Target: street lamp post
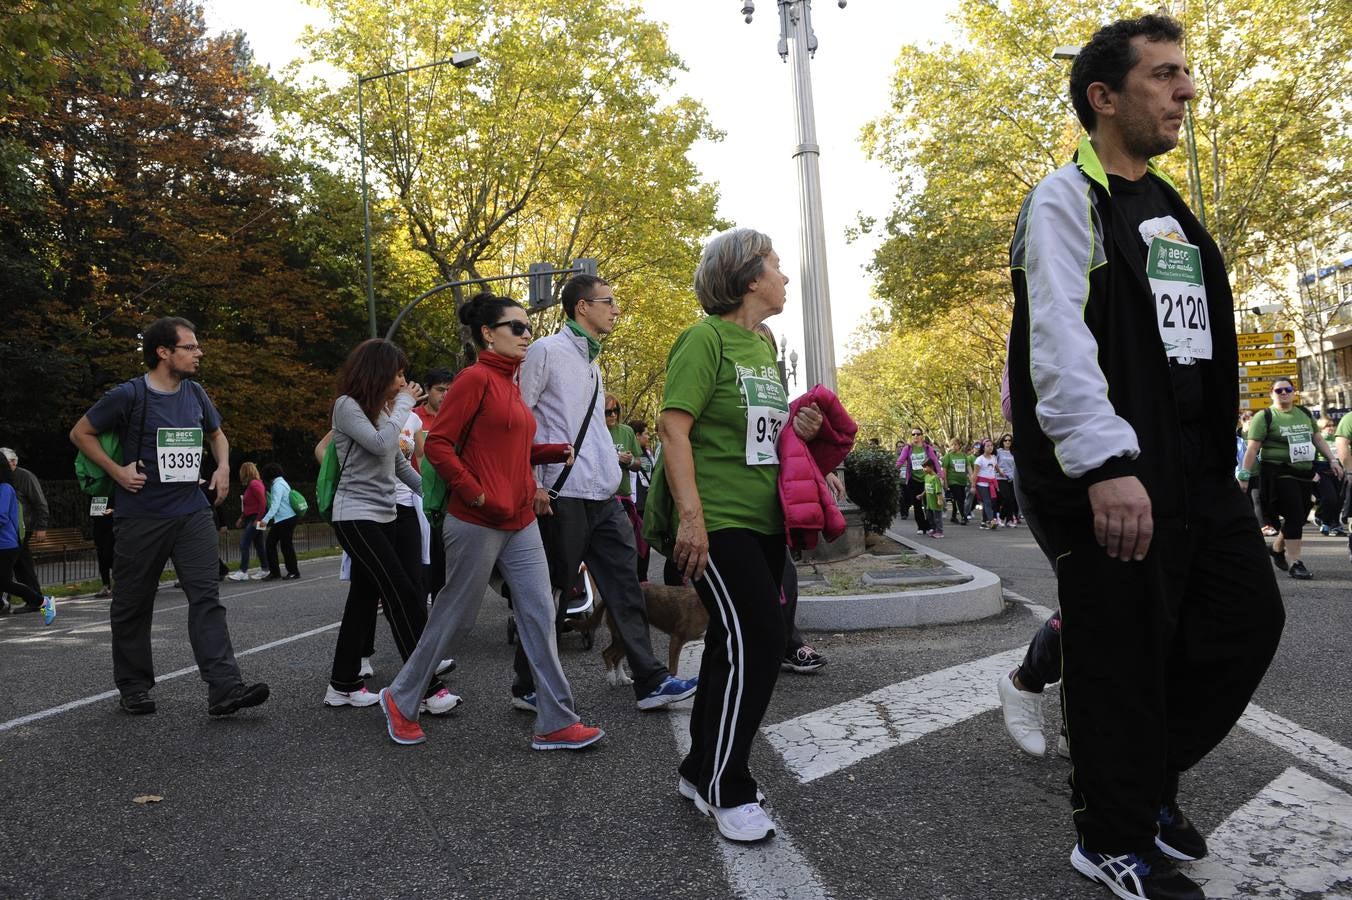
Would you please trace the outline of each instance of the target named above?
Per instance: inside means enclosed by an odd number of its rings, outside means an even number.
[[[823,385],[834,391],[837,385],[826,254],[819,160],[820,150],[816,137],[814,104],[809,63],[818,45],[811,21],[811,0],[777,0],[781,26],[778,49],[781,58],[791,63],[792,93],[796,114],[797,144],[793,155],[797,163],[800,207],[800,280],[804,313],[806,383]],[[753,0],[744,0],[741,12],[749,24],[756,9]],[[838,7],[845,8],[847,0],[837,0]]]
[[[451,57],[430,63],[360,76],[358,83],[359,143],[361,191],[363,215],[364,257],[367,307],[370,337],[374,338],[378,336],[374,291],[371,240],[371,229],[368,196],[366,152],[364,129],[364,85],[368,82],[392,76],[449,64],[457,68],[466,68],[478,62],[480,57],[476,50],[455,52]]]

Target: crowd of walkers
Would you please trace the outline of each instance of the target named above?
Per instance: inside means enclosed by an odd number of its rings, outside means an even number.
[[[968,445],[959,438],[950,439],[946,452],[929,440],[922,428],[912,429],[909,442],[896,441],[897,465],[900,476],[900,516],[904,519],[915,518],[916,534],[943,538],[944,510],[948,509],[948,522],[968,526],[979,504],[981,514],[980,529],[1016,527],[1020,524],[1019,506],[1014,486],[1016,473],[1012,434],[1007,432],[996,439],[984,438]]]
[[[455,377],[438,368],[416,384],[400,347],[376,338],[354,347],[340,372],[327,435],[318,444],[320,506],[344,551],[349,588],[321,702],[333,708],[381,707],[387,735],[400,746],[425,742],[420,716],[446,716],[462,702],[447,686],[456,644],[474,624],[490,584],[508,597],[520,641],[504,700],[533,715],[532,748],[583,750],[606,736],[581,719],[556,643],[578,577],[595,584],[615,625],[639,710],[654,711],[693,697],[689,749],[671,785],[732,842],[757,842],[774,834],[749,758],[781,670],[814,671],[824,663],[793,627],[798,585],[791,555],[844,532],[835,470],[852,448],[857,428],[837,397],[819,385],[790,403],[765,320],[784,311],[788,281],[767,235],[738,227],[708,241],[693,279],[704,315],[671,346],[655,434],[606,391],[597,359],[622,310],[611,284],[595,275],[576,275],[562,288],[563,327],[536,341],[526,309],[508,297],[481,293],[457,310],[478,357]],[[1071,160],[1028,194],[1010,246],[1015,306],[1009,340],[1006,416],[1020,435],[932,443],[920,427],[895,446],[903,516],[932,538],[979,515],[982,529],[1026,526],[1056,572],[1060,610],[1037,632],[1024,662],[997,684],[1007,729],[1024,751],[1043,754],[1039,693],[1062,680],[1065,731],[1057,748],[1072,757],[1073,868],[1119,897],[1194,900],[1205,894],[1178,864],[1205,857],[1208,845],[1180,807],[1183,778],[1234,726],[1276,651],[1285,616],[1272,567],[1308,580],[1302,540],[1315,497],[1321,533],[1344,535],[1351,419],[1315,419],[1284,378],[1273,382],[1271,407],[1235,421],[1237,350],[1228,277],[1216,245],[1151,159],[1176,145],[1184,106],[1193,94],[1176,21],[1148,15],[1102,28],[1074,59],[1070,97],[1087,134]],[[227,630],[214,511],[230,490],[229,447],[216,407],[194,378],[204,351],[189,320],[159,318],[142,333],[146,374],[108,391],[69,433],[90,475],[91,512],[110,608],[113,673],[123,712],[154,714],[151,621],[160,574],[171,558],[188,601],[188,637],[215,717],[266,702],[270,687],[244,680]],[[275,463],[241,466],[240,580],[300,578],[291,535],[307,504]],[[698,676],[683,679],[653,655],[644,592],[651,547],[667,559],[664,582],[692,586],[709,617]],[[0,587],[51,623],[56,609],[24,575],[26,541],[47,525],[12,457],[0,470]],[[383,612],[401,662],[383,690],[369,691],[377,616]],[[1149,309],[1182,293],[1200,315],[1181,322]]]

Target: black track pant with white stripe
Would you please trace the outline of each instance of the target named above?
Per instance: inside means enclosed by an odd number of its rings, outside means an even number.
[[[747,766],[751,746],[770,701],[785,652],[785,628],[779,600],[786,548],[784,534],[765,535],[746,529],[726,529],[709,533],[709,564],[704,576],[693,583],[710,616],[690,723],[691,747],[679,770],[713,806],[730,807],[755,802],[757,786]]]

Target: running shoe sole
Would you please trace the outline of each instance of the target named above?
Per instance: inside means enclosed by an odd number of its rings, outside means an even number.
[[[677,694],[660,695],[655,697],[651,695],[637,701],[638,708],[645,711],[657,709],[692,697],[697,691],[697,685],[693,685],[685,691]]]
[[[605,736],[605,732],[601,729],[597,734],[583,741],[548,741],[542,740],[541,736],[533,736],[531,745],[534,750],[546,751],[553,750],[580,750],[595,744]]]

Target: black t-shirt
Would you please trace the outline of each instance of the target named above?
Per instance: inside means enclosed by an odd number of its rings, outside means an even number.
[[[1114,209],[1133,237],[1132,243],[1140,250],[1143,266],[1147,258],[1151,241],[1155,235],[1168,235],[1195,244],[1195,236],[1187,235],[1174,217],[1172,206],[1163,188],[1155,178],[1147,175],[1135,182],[1109,173],[1108,178]],[[1175,403],[1183,433],[1185,460],[1194,464],[1200,451],[1200,425],[1206,409],[1204,374],[1212,364],[1211,360],[1194,360],[1189,364],[1173,358],[1169,360]]]

